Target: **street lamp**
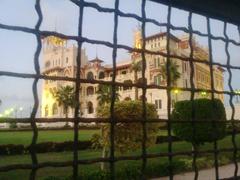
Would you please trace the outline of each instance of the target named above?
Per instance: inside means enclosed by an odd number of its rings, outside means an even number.
[[[234,91],[236,95],[236,102],[238,103],[239,102],[240,90],[236,90]]]
[[[177,90],[176,88],[174,91],[175,94],[178,94],[179,92],[178,88]]]
[[[207,92],[203,91],[200,93],[202,97],[206,97],[207,96]]]
[[[175,95],[175,102],[179,101],[178,100],[178,97],[177,96],[179,93],[180,92],[179,89],[174,89],[173,92]]]

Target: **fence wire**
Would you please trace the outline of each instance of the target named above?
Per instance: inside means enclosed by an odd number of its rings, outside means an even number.
[[[38,170],[47,167],[73,167],[73,179],[77,179],[78,175],[78,166],[102,162],[110,162],[111,179],[115,179],[115,165],[117,161],[136,160],[142,160],[142,179],[147,179],[145,172],[148,158],[166,157],[172,165],[173,157],[180,156],[190,156],[193,160],[193,167],[195,174],[194,179],[198,180],[198,168],[196,163],[198,155],[209,154],[214,154],[214,163],[216,179],[219,179],[219,169],[218,154],[221,152],[228,152],[233,153],[233,161],[235,166],[234,175],[228,179],[240,179],[238,175],[238,169],[237,156],[239,149],[236,142],[236,135],[237,133],[236,124],[240,122],[234,118],[235,114],[235,108],[233,102],[233,97],[239,94],[233,91],[232,82],[232,70],[240,70],[240,66],[231,65],[231,59],[229,51],[229,43],[240,47],[240,42],[230,39],[227,34],[227,22],[224,22],[224,36],[216,36],[211,33],[210,19],[206,16],[207,22],[207,34],[193,29],[192,24],[192,12],[189,12],[188,19],[188,27],[178,27],[171,24],[171,5],[168,6],[167,23],[162,23],[146,17],[146,0],[142,0],[141,9],[141,16],[131,13],[124,13],[119,8],[119,0],[115,0],[114,8],[105,8],[93,2],[86,2],[83,0],[68,0],[79,8],[78,31],[78,36],[72,36],[52,31],[41,31],[40,28],[43,19],[40,0],[36,0],[35,5],[35,9],[38,16],[38,20],[34,28],[18,26],[13,26],[0,23],[0,29],[14,31],[18,31],[34,35],[37,40],[37,46],[34,57],[35,74],[4,71],[0,71],[0,76],[5,76],[19,78],[35,79],[32,86],[32,91],[34,99],[34,105],[30,118],[8,118],[0,121],[0,123],[13,122],[30,123],[32,128],[33,134],[30,149],[32,164],[18,164],[3,166],[0,167],[0,172],[5,172],[20,169],[27,169],[32,170],[28,179],[36,179]],[[177,121],[170,120],[171,116],[171,90],[178,88],[181,91],[191,92],[191,101],[193,102],[196,93],[203,91],[211,94],[213,100],[215,94],[222,94],[230,96],[229,103],[232,110],[231,119],[227,123],[232,124],[232,140],[233,148],[225,148],[219,149],[217,141],[214,142],[214,148],[211,150],[198,150],[193,146],[192,151],[178,152],[173,152],[172,143],[172,129],[171,124]],[[36,118],[39,105],[39,99],[37,85],[40,79],[47,80],[74,82],[76,87],[75,94],[75,99],[79,102],[79,97],[80,87],[82,83],[100,84],[111,85],[113,93],[112,94],[110,110],[111,114],[109,118],[88,118],[78,117],[79,107],[79,103],[75,106],[74,118]],[[143,135],[141,155],[125,156],[115,156],[115,147],[114,143],[115,131],[115,114],[114,110],[116,93],[116,86],[129,87],[137,87],[142,89],[142,100],[143,110],[141,119]],[[116,59],[118,49],[121,49],[141,54],[142,64],[142,77],[145,78],[146,62],[146,55],[161,55],[167,59],[166,67],[167,71],[167,86],[157,85],[149,85],[145,83],[139,84],[135,83],[131,84],[126,84],[116,81]],[[36,144],[38,137],[38,129],[36,123],[52,123],[55,122],[74,122],[74,142],[73,157],[72,161],[58,162],[39,162],[36,150]],[[66,77],[43,75],[40,71],[39,58],[42,47],[41,37],[46,37],[53,36],[64,39],[76,41],[78,45],[77,66],[76,77]],[[78,154],[78,127],[79,123],[89,123],[92,122],[110,123],[110,156],[106,158],[79,159]],[[87,43],[106,46],[112,48],[112,53],[113,75],[111,81],[94,80],[85,79],[80,76],[81,58],[81,51],[83,43]],[[102,13],[114,13],[113,42],[90,39],[82,35],[84,8],[92,8]],[[118,31],[118,21],[119,17],[124,17],[136,20],[141,23],[142,36],[143,40],[142,49],[137,49],[123,44],[119,44],[117,39]],[[167,130],[169,139],[168,144],[168,153],[147,153],[146,149],[147,133],[146,124],[163,122],[167,123]],[[168,119],[148,119],[146,112],[146,93],[148,89],[155,89],[166,90],[167,94],[167,109]],[[167,30],[167,39],[166,52],[158,51],[153,51],[146,49],[146,23],[154,24],[160,28],[164,26]],[[190,62],[190,88],[184,87],[175,87],[171,85],[170,67],[170,61],[171,57],[180,61]],[[189,57],[183,57],[170,52],[170,33],[175,30],[178,30],[189,34],[189,41],[190,50]],[[196,88],[194,82],[194,63],[201,63],[209,66],[211,81],[211,89],[206,89]],[[228,84],[230,91],[219,91],[214,88],[213,67],[216,65],[226,69],[229,75]],[[194,57],[193,38],[194,35],[208,38],[209,56],[209,61],[206,59],[199,59]],[[228,63],[224,64],[213,61],[212,52],[212,40],[219,40],[225,43],[225,51]],[[195,109],[192,108],[192,117],[193,135],[195,132],[195,122],[202,122],[195,119]],[[172,180],[174,176],[172,167],[170,164],[169,169],[169,179]],[[128,121],[123,119],[117,122],[133,123],[139,121],[139,119]],[[215,127],[217,122],[214,119],[211,121]],[[190,121],[182,121],[182,123],[186,123]]]

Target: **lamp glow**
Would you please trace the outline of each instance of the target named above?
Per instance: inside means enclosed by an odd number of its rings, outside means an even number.
[[[208,93],[204,91],[202,92],[201,93],[202,96],[206,96],[207,94]]]
[[[175,94],[178,94],[179,92],[178,88],[177,90],[176,88],[174,91]]]

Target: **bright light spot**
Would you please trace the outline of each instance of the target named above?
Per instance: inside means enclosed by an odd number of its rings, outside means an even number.
[[[174,91],[175,94],[178,94],[179,92],[178,88],[177,90],[176,88]]]
[[[235,90],[235,93],[239,95],[240,95],[240,90]]]
[[[0,118],[3,117],[2,113],[1,115],[0,113]]]
[[[19,111],[22,111],[23,109],[23,107],[21,107],[20,106]]]
[[[10,113],[10,110],[5,110],[4,114],[6,115],[10,115],[11,111]]]
[[[207,94],[208,93],[204,91],[202,92],[201,93],[202,96],[206,96]]]

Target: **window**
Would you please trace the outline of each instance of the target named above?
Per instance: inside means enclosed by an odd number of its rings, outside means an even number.
[[[126,80],[122,83],[130,85],[132,84],[132,81],[130,80]],[[123,90],[128,90],[132,89],[132,87],[123,87]]]
[[[162,80],[162,76],[160,74],[154,77],[154,84],[157,85],[161,85]]]
[[[100,72],[99,75],[99,79],[104,79],[105,77],[104,72]]]
[[[162,109],[162,100],[158,99],[159,100],[155,100],[155,105],[156,109]]]
[[[47,61],[45,64],[45,68],[48,68],[50,65],[50,61]]]
[[[52,107],[52,114],[54,115],[58,114],[58,107],[56,103],[54,103]]]
[[[92,102],[88,102],[87,106],[88,110],[88,114],[92,114],[94,110],[93,109],[93,103]]]
[[[45,107],[45,116],[46,118],[49,114],[49,109],[47,104]]]
[[[87,75],[87,79],[89,80],[93,80],[94,78],[94,76],[92,72],[88,72]]]
[[[121,74],[127,74],[127,71],[122,71]]]
[[[90,87],[87,87],[87,96],[95,94],[94,93],[94,88],[92,86],[88,86]]]
[[[127,97],[123,100],[127,101],[131,101],[131,98],[129,97]]]
[[[146,78],[142,79],[144,78],[139,78],[137,82],[139,84],[145,84],[143,83],[147,84],[147,79]]]
[[[161,66],[160,57],[156,57],[155,59],[154,57],[154,67],[156,68],[160,68]]]

